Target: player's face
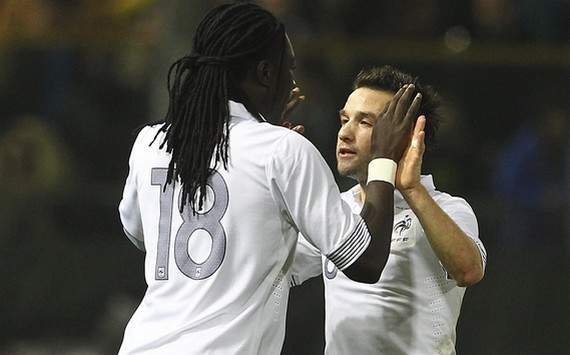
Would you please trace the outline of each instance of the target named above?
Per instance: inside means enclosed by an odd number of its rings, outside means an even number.
[[[355,179],[360,182],[365,182],[367,178],[367,167],[371,157],[371,135],[374,124],[387,103],[392,99],[393,94],[389,92],[362,87],[357,89],[350,94],[343,108],[339,113],[341,126],[338,133],[336,152],[338,172],[344,176],[348,176]]]
[[[284,52],[280,70],[281,70],[277,77],[276,89],[275,93],[274,106],[272,110],[272,122],[279,122],[285,109],[292,89],[295,87],[294,72],[296,68],[296,63],[294,51],[292,45],[288,36],[286,34],[285,52]]]

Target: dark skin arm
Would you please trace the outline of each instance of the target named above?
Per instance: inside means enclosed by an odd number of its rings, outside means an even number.
[[[377,282],[389,256],[393,222],[394,187],[390,183],[379,181],[372,181],[367,186],[367,193],[361,215],[365,222],[372,237],[369,246],[356,262],[343,271],[352,280],[365,283],[373,283]],[[399,90],[376,122],[373,130],[371,143],[373,158],[387,158],[396,162],[400,160],[409,142],[409,134],[411,125],[418,113],[421,101],[421,96],[417,95],[412,99],[415,86],[409,85]],[[283,125],[302,134],[305,128],[301,125],[295,126],[287,120],[290,113],[306,98],[300,94],[300,89],[295,88],[292,92],[286,109],[282,117]]]
[[[390,183],[379,181],[371,181],[367,186],[367,191],[361,215],[365,222],[372,237],[369,246],[360,257],[343,272],[352,280],[365,283],[376,283],[379,279],[389,256],[393,222],[394,188]],[[412,96],[415,88],[412,84],[399,90],[376,122],[372,134],[371,146],[372,158],[387,158],[396,162],[400,161],[403,153],[409,142],[409,133],[414,119],[418,114],[421,101],[421,95]]]

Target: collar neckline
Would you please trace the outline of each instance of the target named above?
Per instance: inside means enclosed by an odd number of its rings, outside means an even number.
[[[259,122],[246,108],[242,103],[231,100],[229,100],[228,105],[230,117],[245,118],[243,119],[253,120],[257,122]],[[263,122],[267,122],[267,120],[260,113],[260,115],[263,120]]]
[[[427,189],[429,194],[432,195],[436,190],[433,179],[433,176],[430,174],[426,175],[421,175],[421,184]],[[361,202],[360,197],[361,188],[360,184],[357,184],[349,190],[354,203],[359,205],[363,205],[363,202]],[[408,205],[401,193],[397,189],[394,192],[394,205],[399,207],[403,207],[407,208]]]

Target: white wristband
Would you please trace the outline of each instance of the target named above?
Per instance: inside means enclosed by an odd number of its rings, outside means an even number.
[[[368,175],[367,184],[371,181],[382,181],[387,182],[395,186],[395,180],[397,168],[397,163],[391,159],[383,158],[377,158],[369,162],[368,168]]]

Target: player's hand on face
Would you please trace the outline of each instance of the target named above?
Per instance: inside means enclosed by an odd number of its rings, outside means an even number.
[[[302,94],[300,89],[297,85],[291,90],[289,98],[282,116],[283,121],[286,121],[294,110],[306,99],[305,95]]]
[[[285,127],[302,134],[304,133],[304,125],[294,125],[288,120],[291,114],[305,99],[305,95],[302,95],[300,88],[296,86],[291,92],[289,99],[284,112],[282,116],[282,125]]]
[[[426,118],[423,114],[417,120],[413,131],[409,137],[408,144],[398,164],[398,168],[396,174],[395,186],[400,192],[405,193],[416,188],[421,185],[420,181],[421,177],[421,169],[423,157],[425,150],[425,130]]]
[[[409,142],[409,133],[411,130],[413,120],[418,114],[421,101],[421,94],[414,95],[415,87],[412,83],[404,86],[397,92],[376,121],[372,133],[371,148],[372,158],[388,158],[398,162],[401,158]]]

